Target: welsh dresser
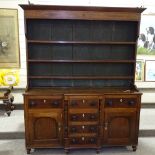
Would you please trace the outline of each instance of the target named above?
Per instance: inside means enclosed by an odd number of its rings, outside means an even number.
[[[136,57],[137,41],[139,34],[139,30],[141,14],[145,9],[141,8],[98,7],[63,6],[31,5],[19,5],[24,9],[25,27],[25,33],[27,49],[27,88],[24,94],[25,135],[27,153],[30,153],[32,148],[63,148],[67,152],[72,149],[94,148],[98,153],[102,147],[109,146],[131,146],[134,152],[136,150],[138,142],[139,125],[139,121],[141,102],[141,94],[135,86],[135,75]]]

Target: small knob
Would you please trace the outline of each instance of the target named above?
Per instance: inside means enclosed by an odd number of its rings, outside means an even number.
[[[109,106],[112,106],[113,102],[110,100],[107,102]]]
[[[105,126],[105,130],[109,129],[108,128],[108,123],[106,121]]]
[[[90,129],[90,131],[95,131],[95,127],[91,126]]]
[[[43,102],[46,103],[46,100],[44,98]]]
[[[85,137],[84,137],[81,138],[83,142],[85,139]]]
[[[85,116],[84,112],[82,115],[83,119]]]
[[[123,101],[122,97],[120,100],[121,104]]]
[[[76,120],[77,118],[77,116],[76,115],[72,115],[72,120]]]
[[[30,106],[34,106],[35,104],[34,100],[33,102],[32,100],[30,103]]]
[[[133,104],[134,106],[135,102],[131,100],[131,101],[128,102],[128,104],[132,106]]]
[[[72,101],[71,104],[72,106],[76,106],[77,104],[77,102],[76,101]]]
[[[72,143],[76,143],[76,139],[74,137],[72,140]]]
[[[66,125],[64,128],[66,133],[68,129]]]
[[[92,137],[90,140],[91,143],[94,143],[95,141],[94,137],[93,139]]]
[[[59,102],[55,101],[52,103],[54,106],[58,106],[59,104]]]
[[[72,132],[75,132],[76,130],[75,126],[74,128],[73,126],[71,129]]]
[[[91,106],[95,106],[97,104],[95,102],[91,102],[90,105]]]
[[[91,119],[95,119],[95,115],[91,115],[90,117]]]

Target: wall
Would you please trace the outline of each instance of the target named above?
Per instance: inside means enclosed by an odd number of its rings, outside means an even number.
[[[24,28],[24,21],[23,23],[24,18],[22,9],[18,6],[19,0],[0,0],[0,8],[14,8],[18,9],[18,13],[19,27],[19,36],[20,52],[20,82],[18,87],[16,88],[25,88],[26,86],[26,48],[25,43]],[[23,2],[24,3],[24,0],[20,0]],[[26,4],[28,2],[26,1],[25,1]]]
[[[106,1],[100,0],[66,0],[30,0],[31,3],[38,4],[43,4],[62,5],[78,5],[97,6],[115,6],[122,7],[140,7],[142,6],[148,8],[144,13],[149,13],[154,11],[155,7],[155,1],[153,0],[125,0],[127,1],[121,0],[110,0]],[[20,50],[20,60],[21,64],[20,73],[20,82],[19,86],[14,87],[16,88],[26,88],[27,83],[26,80],[26,48],[25,44],[24,27],[24,22],[23,11],[19,6],[18,4],[28,4],[28,0],[0,0],[0,8],[17,8],[18,10],[19,26],[19,30]],[[151,103],[155,103],[154,92],[155,94],[155,82],[136,82],[137,87],[144,93],[142,97],[142,102]],[[139,59],[144,58],[143,56],[138,56],[137,58]],[[152,88],[151,90],[147,88]],[[146,58],[149,59],[149,58],[150,57]]]

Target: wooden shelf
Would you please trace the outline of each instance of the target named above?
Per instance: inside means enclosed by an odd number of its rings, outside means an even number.
[[[115,80],[128,79],[134,79],[134,77],[132,76],[28,76],[29,79],[66,79],[70,80],[68,79],[72,80],[76,79],[79,80],[77,79],[82,80],[88,80],[86,79],[91,80],[107,80],[111,79],[113,80],[117,79]]]
[[[28,62],[37,63],[135,63],[135,60],[44,60],[42,59],[38,60],[34,59],[36,60],[30,59],[29,58]]]
[[[58,41],[44,40],[27,40],[28,43],[32,43],[47,44],[93,44],[93,45],[97,44],[101,44],[105,45],[103,44],[108,45],[109,44],[110,45],[114,45],[112,44],[116,45],[120,45],[118,44],[123,45],[134,45],[137,43],[135,42],[119,42],[115,41],[117,42],[113,41]]]

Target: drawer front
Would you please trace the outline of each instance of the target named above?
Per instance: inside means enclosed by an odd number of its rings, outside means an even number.
[[[95,99],[73,99],[69,100],[69,106],[68,104],[69,108],[98,108],[99,106],[99,100]]]
[[[75,137],[69,138],[69,144],[72,145],[76,145],[74,146],[79,145],[87,145],[88,144],[97,145],[97,138],[95,137],[88,137],[83,136],[79,137]]]
[[[98,128],[97,125],[71,125],[69,128],[69,133],[73,134],[76,133],[97,133],[98,132]]]
[[[109,97],[105,97],[105,107],[110,108],[110,107],[117,108],[133,108],[137,106],[137,98],[132,96],[130,97],[125,97],[117,96],[119,97],[113,96]]]
[[[78,122],[81,121],[79,122],[84,121],[98,121],[98,113],[77,113],[73,114],[69,114],[69,121],[76,122]]]
[[[28,104],[29,108],[33,108],[31,109],[36,108],[61,108],[62,106],[63,101],[60,99],[29,99]]]

